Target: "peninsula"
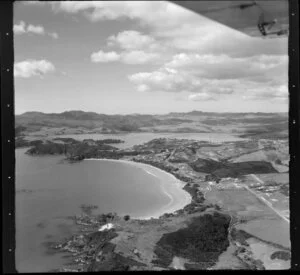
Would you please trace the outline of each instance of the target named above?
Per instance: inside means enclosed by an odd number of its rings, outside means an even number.
[[[270,231],[274,231],[274,237],[282,228],[282,224],[289,223],[288,205],[277,204],[273,201],[288,196],[288,144],[286,139],[275,140],[263,139],[215,143],[185,139],[157,138],[143,144],[123,149],[114,146],[123,142],[119,140],[98,140],[86,139],[81,141],[71,138],[44,138],[37,140],[29,140],[25,136],[16,138],[20,146],[29,146],[27,153],[33,156],[37,155],[58,154],[64,155],[66,160],[72,162],[87,159],[108,159],[123,160],[148,164],[172,174],[185,185],[183,189],[191,195],[191,202],[179,210],[146,220],[132,218],[128,215],[122,217],[115,213],[93,214],[93,206],[86,206],[82,215],[71,217],[80,228],[81,233],[59,243],[48,243],[48,249],[55,252],[68,251],[71,256],[71,263],[59,271],[147,270],[194,269],[268,269],[275,265],[283,269],[289,267],[290,255],[290,245],[281,240],[271,236]],[[254,222],[264,224],[258,229],[252,226]],[[268,255],[261,259],[260,253]],[[265,250],[257,249],[262,244]]]

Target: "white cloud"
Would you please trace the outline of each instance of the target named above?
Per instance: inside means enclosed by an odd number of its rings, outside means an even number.
[[[27,28],[26,25],[27,24],[23,21],[20,21],[20,23],[19,24],[15,24],[13,28],[15,34],[17,35],[27,33],[31,33],[39,35],[46,35],[46,34],[55,39],[59,38],[58,37],[58,34],[55,32],[46,32],[44,27],[40,25],[36,25],[28,24]]]
[[[149,91],[149,86],[145,85],[146,84],[142,84],[137,86],[137,91],[140,92],[145,92]]]
[[[147,48],[155,42],[154,38],[148,35],[141,34],[140,32],[132,30],[128,30],[118,33],[117,35],[113,35],[108,38],[108,45],[112,46],[113,45],[119,46],[121,48],[127,50],[136,50],[143,49]]]
[[[161,61],[163,60],[162,57],[165,48],[157,42],[154,38],[149,35],[142,34],[141,32],[131,30],[127,30],[118,33],[117,35],[113,35],[107,38],[107,43],[108,47],[115,47],[119,48],[120,61],[126,64],[138,64],[155,63],[160,60]]]
[[[287,76],[288,60],[288,56],[286,55],[281,56],[261,55],[241,58],[231,57],[225,54],[219,55],[208,55],[190,54],[180,53],[182,54],[175,55],[171,61],[164,66],[174,68],[180,68],[185,71],[192,73],[205,78],[229,79],[250,78],[255,82],[256,76],[260,81],[273,79],[275,75],[282,76]]]
[[[48,35],[55,39],[58,39],[58,34],[55,32],[51,33],[48,33]]]
[[[147,23],[148,25],[153,24],[163,26],[167,28],[173,26],[179,26],[187,20],[193,13],[174,4],[166,1],[63,1],[59,2],[50,2],[50,3],[55,11],[62,11],[70,13],[77,13],[83,10],[88,18],[93,21],[122,19],[127,18],[135,20],[140,20],[142,24]]]
[[[183,72],[179,72],[175,70],[168,70],[161,68],[160,70],[151,72],[142,72],[131,75],[128,77],[130,81],[139,87],[142,85],[146,85],[149,91],[158,91],[173,92],[194,91],[201,86],[201,82],[194,77]]]
[[[100,51],[92,53],[91,56],[91,61],[96,63],[99,62],[105,63],[109,62],[118,61],[120,59],[120,55],[117,53],[113,51],[109,52],[103,52],[101,49]]]
[[[252,56],[258,54],[264,54],[279,55],[286,54],[288,45],[286,38],[270,39],[253,38],[215,22],[189,10],[172,3],[165,1],[61,1],[59,2],[50,2],[54,10],[70,13],[74,13],[83,12],[91,21],[108,20],[121,20],[126,19],[137,20],[142,27],[150,28],[152,34],[157,38],[167,39],[170,46],[182,51],[196,51],[199,53],[226,54],[234,56]]]
[[[145,31],[129,30],[123,31],[109,37],[106,45],[113,47],[114,53],[110,59],[128,64],[155,64],[161,67],[149,72],[139,72],[127,77],[135,85],[137,90],[143,92],[162,91],[175,93],[185,91],[190,93],[189,100],[208,100],[224,96],[237,95],[241,97],[248,96],[262,99],[271,96],[281,98],[280,88],[287,84],[288,60],[287,51],[288,47],[287,38],[264,39],[251,37],[210,20],[198,14],[167,1],[90,1],[82,2],[62,1],[50,3],[54,10],[69,13],[81,13],[92,22],[104,20],[131,20]]]
[[[15,34],[22,34],[26,32],[25,27],[25,23],[24,21],[20,21],[20,22],[19,24],[15,24],[13,27],[13,30]]]
[[[269,99],[286,100],[287,96],[287,90],[285,89],[287,82],[288,60],[288,56],[271,56],[263,55],[240,58],[223,55],[216,56],[212,55],[203,55],[182,53],[176,55],[168,62],[158,70],[150,72],[140,72],[129,76],[129,80],[135,85],[138,91],[144,91],[153,92],[160,91],[176,93],[183,92],[187,92],[191,94],[187,98],[192,101],[218,100],[232,95],[251,100],[265,100]]]
[[[91,61],[96,63],[99,62],[105,63],[119,61],[126,64],[142,64],[154,62],[159,58],[159,55],[158,55],[154,53],[147,53],[143,51],[125,51],[118,53],[114,51],[106,52],[105,52],[101,50],[100,51],[92,53],[91,56]]]
[[[244,100],[281,100],[286,101],[288,98],[288,89],[287,85],[279,85],[281,86],[273,87],[271,86],[262,88],[252,89],[251,88],[246,90],[246,93],[243,97]]]
[[[121,53],[122,62],[128,64],[142,64],[154,62],[160,58],[159,54],[153,53],[148,53],[138,50],[140,51],[132,51],[126,52],[126,51]]]
[[[141,72],[129,76],[129,80],[138,87],[141,85],[147,85],[149,91],[157,91],[176,92],[187,91],[193,93],[199,93],[199,89],[208,94],[230,95],[236,92],[241,93],[247,89],[251,88],[256,89],[260,88],[263,89],[268,86],[277,87],[287,82],[288,60],[288,56],[268,56],[264,55],[241,58],[236,58],[225,55],[213,56],[215,55],[205,55],[181,53],[176,55],[168,62],[158,70],[150,72]]]
[[[49,73],[55,71],[55,69],[54,65],[50,62],[46,60],[26,60],[24,61],[15,63],[14,68],[14,76],[16,77],[27,78],[38,75],[41,76],[47,73]]]
[[[200,101],[215,100],[215,97],[205,92],[201,92],[203,93],[192,94],[188,96],[188,99],[192,101]]]
[[[36,25],[29,24],[27,27],[27,32],[31,32],[32,33],[44,35],[45,34],[45,30],[44,27],[39,25],[35,26]]]

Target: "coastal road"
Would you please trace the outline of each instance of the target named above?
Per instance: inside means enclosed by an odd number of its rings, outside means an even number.
[[[268,201],[262,196],[260,196],[255,192],[248,187],[249,186],[244,185],[245,189],[246,189],[254,195],[270,208],[278,215],[284,220],[289,223],[290,223],[290,220],[283,215],[283,214],[273,207],[271,203]],[[254,174],[250,174],[253,178],[262,184],[264,184],[264,181],[263,181],[255,175]]]
[[[259,183],[264,184],[264,182],[258,177],[254,174],[250,174],[253,178],[259,182]]]

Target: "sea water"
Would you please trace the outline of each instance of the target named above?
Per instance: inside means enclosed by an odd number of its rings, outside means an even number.
[[[150,216],[171,203],[170,193],[175,198],[187,193],[180,189],[182,193],[170,188],[170,192],[165,192],[168,186],[162,188],[161,177],[168,178],[170,184],[174,181],[173,177],[164,174],[153,176],[154,171],[146,170],[140,167],[120,162],[89,160],[71,164],[63,161],[61,156],[30,156],[24,153],[28,149],[16,149],[16,267],[19,272],[44,272],[61,267],[69,260],[64,258],[65,254],[50,254],[45,243],[58,241],[73,234],[77,230],[72,221],[66,217],[82,214],[80,207],[83,204],[96,205],[95,214],[100,213],[116,212],[120,215],[128,214],[132,217]]]

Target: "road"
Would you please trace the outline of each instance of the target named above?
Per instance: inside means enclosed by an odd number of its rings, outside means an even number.
[[[262,184],[264,184],[264,181],[263,181],[258,177],[254,174],[250,174],[253,178]]]
[[[286,217],[280,212],[272,206],[271,202],[270,202],[264,198],[265,197],[259,195],[248,187],[247,185],[243,184],[239,186],[242,186],[251,193],[255,196],[267,206],[272,210],[285,221],[289,223],[290,223],[290,220]],[[211,191],[212,189],[210,185],[208,184],[205,191],[203,190],[202,190],[204,197],[205,199],[206,197],[206,193]],[[258,177],[254,174],[250,174],[255,180],[262,184],[264,184],[264,181],[263,181]]]
[[[280,212],[272,206],[272,204],[263,197],[258,195],[258,194],[249,188],[248,186],[244,185],[245,189],[246,189],[254,195],[270,208],[278,215],[284,220],[289,223],[290,223],[290,220],[287,218]],[[253,178],[262,184],[264,184],[264,181],[263,181],[255,175],[254,174],[250,174]]]

